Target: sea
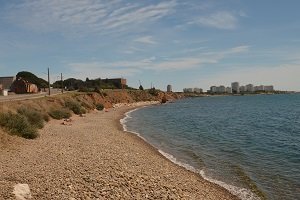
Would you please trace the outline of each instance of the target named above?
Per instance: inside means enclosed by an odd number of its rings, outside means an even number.
[[[146,107],[128,112],[121,122],[125,130],[138,135],[152,145],[163,155],[175,163],[202,176],[206,180],[218,184],[244,200],[270,199],[279,200],[295,200],[300,199],[300,94],[286,94],[282,95],[219,96],[191,98],[187,98],[160,105]]]

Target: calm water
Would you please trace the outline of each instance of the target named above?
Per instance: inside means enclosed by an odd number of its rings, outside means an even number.
[[[137,133],[158,149],[167,157],[175,162],[199,173],[205,178],[222,186],[244,199],[300,199],[300,95],[276,95],[242,96],[212,97],[185,99],[164,105],[148,107],[129,113],[125,120],[125,129]]]

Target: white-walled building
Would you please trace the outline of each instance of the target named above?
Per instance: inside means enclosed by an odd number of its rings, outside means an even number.
[[[240,86],[240,92],[246,92],[246,86]]]
[[[217,91],[217,87],[215,86],[211,86],[210,89],[211,94],[212,93],[216,93]]]
[[[230,93],[228,94],[232,93],[232,88],[230,87],[226,87],[226,93]]]
[[[194,93],[203,93],[203,89],[199,88],[194,88]]]
[[[246,86],[246,91],[249,92],[254,92],[254,88],[253,84],[249,84],[247,85]]]
[[[264,85],[259,85],[261,86],[255,86],[254,89],[256,91],[264,91]]]
[[[185,93],[193,93],[194,91],[194,89],[192,88],[184,88],[183,91]]]
[[[172,92],[172,86],[171,85],[167,85],[167,92]]]
[[[232,84],[231,82],[232,93],[240,93],[240,89],[239,82],[233,82]]]
[[[264,91],[269,92],[275,91],[274,90],[274,86],[272,85],[268,85],[270,86],[264,86]]]
[[[225,86],[221,85],[222,86],[217,87],[217,93],[225,93],[226,91],[226,90]]]

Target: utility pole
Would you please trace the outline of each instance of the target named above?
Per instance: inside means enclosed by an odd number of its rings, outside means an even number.
[[[63,77],[61,72],[61,91],[63,94],[63,86],[64,88],[63,81]]]
[[[50,91],[50,72],[48,67],[48,93],[50,97],[51,92]]]

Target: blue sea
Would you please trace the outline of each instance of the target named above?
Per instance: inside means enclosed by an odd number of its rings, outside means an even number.
[[[162,154],[175,163],[199,174],[204,178],[225,188],[242,199],[258,199],[291,200],[300,199],[300,94],[286,94],[283,95],[224,96],[195,98],[188,98],[161,105],[147,107],[127,113],[126,117],[122,120],[124,129],[137,134],[159,150]]]

